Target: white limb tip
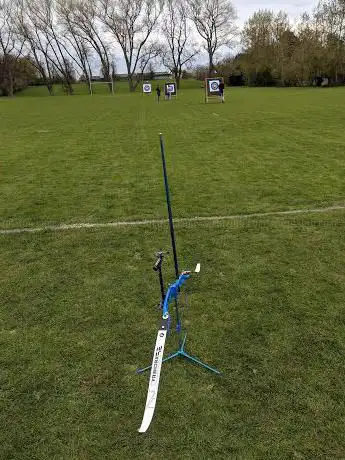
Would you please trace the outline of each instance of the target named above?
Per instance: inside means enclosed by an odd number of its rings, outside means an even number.
[[[201,264],[199,262],[196,266],[195,271],[196,273],[200,273],[201,268]]]
[[[166,337],[167,335],[167,331],[162,329],[158,331],[156,343],[153,357],[147,397],[144,414],[142,421],[141,427],[138,429],[139,433],[145,433],[149,427],[151,423],[154,414],[158,393],[160,377],[164,351]]]

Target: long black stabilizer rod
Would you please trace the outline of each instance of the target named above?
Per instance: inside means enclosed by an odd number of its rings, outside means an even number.
[[[171,205],[169,187],[167,173],[165,155],[165,150],[163,138],[163,134],[160,134],[160,141],[162,161],[164,178],[165,189],[167,206],[168,210],[169,221],[171,240],[172,247],[174,260],[175,274],[177,280],[179,276],[179,270],[177,256],[175,237],[172,212]]]
[[[167,173],[165,155],[165,150],[163,136],[164,135],[160,134],[160,141],[162,161],[163,168],[164,180],[166,199],[168,211],[170,232],[171,238],[171,243],[173,252],[175,273],[175,279],[177,280],[179,277],[179,270],[176,247],[175,236],[172,213],[169,187]],[[182,345],[182,326],[181,328],[179,309],[177,298],[175,300],[176,321],[178,330],[179,342],[180,348]]]

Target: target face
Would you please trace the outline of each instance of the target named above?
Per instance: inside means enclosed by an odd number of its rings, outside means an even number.
[[[166,83],[165,86],[166,90],[166,94],[167,93],[171,95],[176,96],[176,84],[174,83]]]
[[[150,84],[144,84],[143,87],[143,92],[146,93],[151,93],[152,91],[152,85]]]
[[[219,91],[219,87],[220,81],[218,80],[210,80],[209,83],[209,87],[210,93],[218,92]]]
[[[205,86],[206,98],[209,97],[217,97],[220,95],[219,91],[219,85],[224,81],[222,77],[215,77],[211,78],[207,78],[205,81]]]

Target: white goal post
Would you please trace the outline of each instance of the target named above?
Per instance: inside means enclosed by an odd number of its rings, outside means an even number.
[[[111,85],[111,94],[114,94],[114,82],[113,80],[111,81],[89,81],[89,85],[90,93],[91,97],[93,94],[93,85]]]

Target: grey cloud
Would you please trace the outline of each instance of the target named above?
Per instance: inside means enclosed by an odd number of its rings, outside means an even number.
[[[252,0],[244,2],[240,0],[233,0],[233,3],[237,10],[238,14],[239,21],[239,25],[241,25],[256,11],[260,9],[268,9],[277,12],[280,10],[286,11],[289,15],[292,20],[297,18],[306,11],[311,11],[316,4],[316,1],[300,0],[289,1],[287,0]]]

